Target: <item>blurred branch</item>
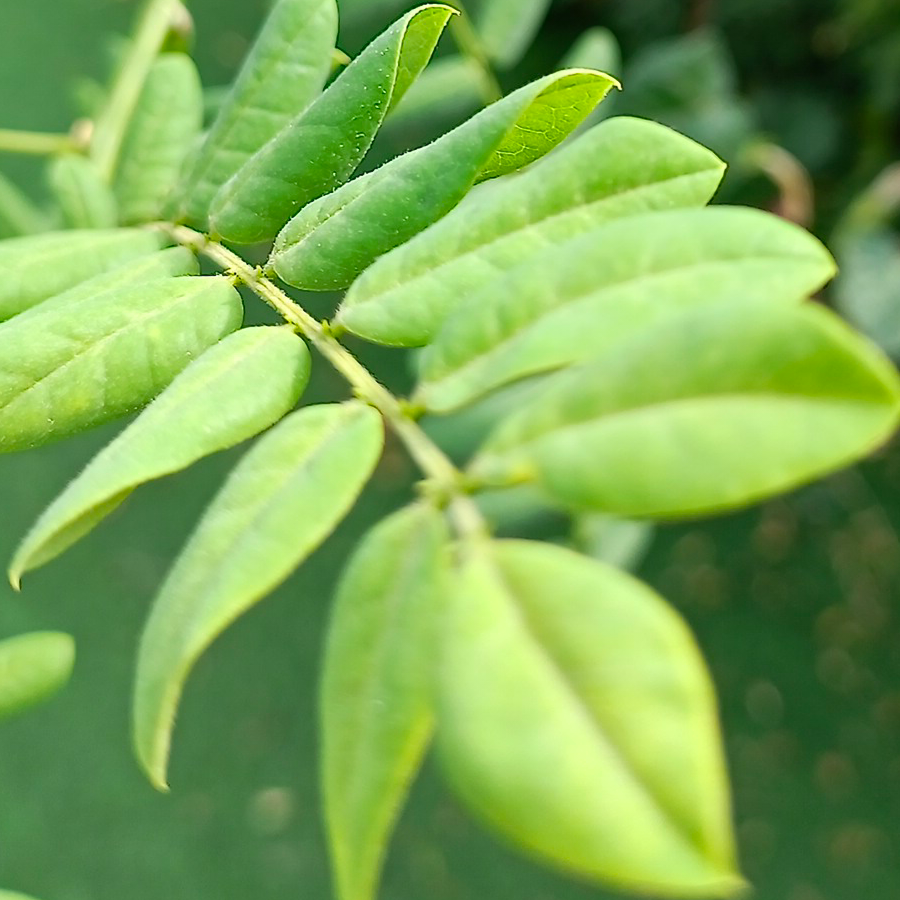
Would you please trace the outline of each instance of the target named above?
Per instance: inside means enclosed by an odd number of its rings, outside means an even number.
[[[0,152],[4,152],[29,155],[46,156],[64,152],[73,152],[81,149],[71,135],[0,129]]]
[[[504,96],[501,86],[465,6],[461,0],[453,0],[453,4],[457,9],[460,15],[453,17],[450,27],[453,37],[461,53],[474,61],[483,72],[484,92],[484,98],[487,103],[495,102]]]
[[[752,145],[746,150],[742,158],[743,162],[768,177],[779,190],[779,198],[776,212],[787,220],[808,228],[813,222],[815,215],[814,187],[810,176],[806,169],[796,157],[784,148],[770,142],[760,142]]]

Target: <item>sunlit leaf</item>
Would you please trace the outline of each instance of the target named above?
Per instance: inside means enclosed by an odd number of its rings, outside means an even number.
[[[552,0],[482,0],[475,21],[475,26],[488,57],[502,67],[510,67],[521,59],[537,34],[551,4]]]
[[[240,462],[206,512],[170,572],[155,602],[140,643],[134,701],[134,739],[138,757],[153,784],[164,789],[174,717],[186,678],[199,656],[231,622],[274,589],[323,541],[349,510],[374,468],[381,451],[383,437],[381,417],[374,409],[356,402],[308,407],[287,417],[261,439]]]
[[[49,185],[58,203],[66,224],[75,229],[102,229],[114,227],[118,222],[118,212],[115,197],[94,162],[85,156],[74,154],[67,154],[58,157],[51,163],[48,174]]]
[[[275,423],[295,405],[308,381],[310,365],[309,354],[303,341],[287,328],[260,327],[245,329],[230,335],[191,364],[111,444],[107,446],[43,513],[16,551],[10,567],[10,581],[17,587],[21,574],[52,559],[85,535],[141,484],[186,468],[198,459],[246,440]]]
[[[0,641],[0,720],[41,701],[58,691],[68,680],[74,664],[75,648],[73,639],[67,634],[56,632],[32,632]]]

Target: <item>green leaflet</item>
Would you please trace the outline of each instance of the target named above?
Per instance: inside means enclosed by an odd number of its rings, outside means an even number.
[[[643,560],[653,541],[655,528],[652,522],[639,520],[623,519],[599,513],[589,513],[577,516],[573,522],[573,541],[575,548],[592,558],[621,569],[634,571]]]
[[[724,164],[705,148],[660,125],[634,118],[616,118],[596,127],[518,177],[492,186],[409,242],[378,260],[351,286],[335,322],[355,334],[382,343],[407,346],[424,345],[434,337],[443,319],[469,295],[506,276],[508,270],[545,248],[617,217],[658,209],[705,205],[723,177]]]
[[[516,64],[526,52],[537,34],[551,4],[552,0],[482,0],[475,22],[475,27],[489,58],[504,69]]]
[[[536,253],[507,274],[505,279],[473,292],[467,302],[450,316],[422,357],[420,387],[414,400],[435,412],[462,406],[496,387],[523,376],[544,372],[599,355],[629,335],[692,309],[740,300],[779,304],[802,299],[823,285],[834,274],[834,264],[826,249],[807,232],[771,215],[745,208],[715,207],[691,210],[661,211],[609,222],[557,246]]]
[[[0,284],[0,321],[7,319],[93,276],[107,271],[123,263],[154,252],[164,244],[163,236],[145,231],[126,229],[92,231],[61,231],[0,241],[0,270],[3,274]]]
[[[68,680],[74,664],[75,648],[73,639],[67,634],[56,632],[32,632],[0,641],[0,721],[44,699],[59,690]]]
[[[34,900],[34,898],[17,892],[12,892],[0,890],[0,900]]]
[[[0,172],[0,238],[4,238],[32,234],[42,231],[46,226],[46,216],[17,186]]]
[[[259,440],[238,465],[206,512],[171,570],[156,599],[140,643],[134,698],[134,739],[138,757],[153,784],[164,790],[173,720],[185,679],[199,656],[230,623],[280,584],[328,535],[348,511],[371,474],[382,450],[383,434],[381,418],[374,409],[355,401],[305,408],[289,416]]]
[[[137,410],[158,394],[191,360],[241,325],[242,310],[240,297],[226,277],[178,277],[148,282],[85,297],[62,308],[54,303],[0,325],[0,452],[27,449],[70,435]]]
[[[872,344],[850,331],[836,316],[813,304],[785,305],[737,303],[702,308],[666,322],[610,350],[600,359],[558,376],[529,409],[512,415],[496,429],[473,464],[473,475],[490,481],[536,480],[547,493],[569,506],[635,516],[693,515],[732,508],[809,481],[865,455],[890,436],[897,425],[900,391],[896,370]]]
[[[220,187],[240,169],[244,162],[266,143],[319,93],[329,73],[337,29],[337,10],[335,0],[278,0],[255,42],[206,139],[183,182],[184,201],[179,216],[202,228],[206,223],[209,206]]]
[[[288,219],[313,200],[343,184],[360,164],[390,108],[394,106],[426,65],[453,10],[443,5],[421,6],[401,18],[364,50],[313,104],[286,123],[281,130],[237,171],[215,197],[209,210],[212,231],[240,244],[271,240]]]
[[[692,637],[676,613],[645,585],[614,569],[562,548],[523,541],[506,541],[467,548],[450,597],[438,683],[438,751],[456,792],[491,826],[533,854],[590,879],[649,894],[719,898],[737,892],[743,883],[735,871],[727,784],[712,685]]]
[[[537,160],[560,142],[584,119],[616,82],[608,76],[585,70],[571,70],[549,75],[522,88],[490,106],[434,143],[399,157],[308,205],[284,227],[276,242],[268,267],[290,284],[310,290],[331,290],[345,287],[380,255],[408,240],[454,208],[475,183],[515,171]]]
[[[185,159],[199,137],[202,121],[203,103],[200,79],[193,61],[186,54],[167,53],[160,56],[151,68],[125,138],[114,184],[123,223],[152,221],[161,217],[165,200],[175,185]]]
[[[443,610],[448,533],[442,514],[429,506],[415,505],[390,516],[366,535],[341,578],[326,644],[321,697],[323,789],[337,893],[340,900],[372,900],[376,895],[378,876],[391,828],[433,733],[432,676],[438,622]]]
[[[235,445],[274,424],[295,405],[307,383],[311,365],[305,343],[287,327],[255,327],[241,330],[227,337],[188,366],[112,443],[108,445],[43,513],[18,548],[10,566],[10,581],[17,589],[21,575],[57,556],[87,533],[123,501],[139,485],[183,469],[204,456]]]
[[[93,161],[84,156],[73,154],[67,154],[55,158],[50,165],[48,177],[50,187],[59,204],[65,223],[74,229],[111,228],[118,224],[118,213],[115,197]]]

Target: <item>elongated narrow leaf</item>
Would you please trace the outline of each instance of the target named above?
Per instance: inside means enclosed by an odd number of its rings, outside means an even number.
[[[73,229],[102,229],[114,227],[118,222],[118,212],[115,197],[93,161],[84,156],[73,154],[68,154],[56,158],[50,166],[49,175],[50,186],[62,212],[64,221]]]
[[[804,230],[764,213],[744,208],[713,207],[706,209],[651,213],[601,225],[593,231],[537,253],[509,273],[506,278],[472,294],[468,302],[449,317],[422,359],[422,382],[416,400],[435,412],[456,408],[498,386],[527,375],[548,371],[601,354],[629,335],[692,309],[742,300],[778,304],[803,299],[831,278],[835,265],[825,248]]]
[[[0,172],[0,238],[14,237],[36,233],[46,229],[46,215],[36,207],[29,197],[4,175]]]
[[[712,686],[695,643],[676,613],[646,586],[619,571],[561,548],[522,541],[503,541],[488,547],[470,548],[450,598],[438,684],[438,749],[454,788],[487,823],[526,850],[579,875],[626,889],[668,896],[725,897],[743,885],[735,870],[728,792]]]
[[[337,317],[338,324],[357,335],[383,343],[412,346],[429,343],[448,314],[472,294],[494,283],[500,292],[500,280],[512,268],[542,250],[612,219],[645,211],[705,205],[720,182],[725,166],[710,151],[666,128],[640,119],[617,118],[598,126],[518,177],[491,187],[406,244],[379,259],[351,287]]]
[[[475,473],[490,480],[511,478],[535,480],[551,495],[569,506],[640,516],[690,515],[735,507],[803,483],[865,455],[889,437],[897,425],[900,408],[900,384],[894,368],[878,349],[848,329],[837,317],[816,305],[721,304],[686,314],[608,352],[602,359],[558,376],[529,410],[514,414],[493,433],[474,465]]]
[[[448,536],[442,513],[427,506],[412,506],[386,519],[367,535],[348,566],[339,587],[326,648],[322,690],[322,772],[325,808],[339,900],[372,900],[391,828],[419,766],[433,729],[432,678],[436,641],[446,585],[444,574]]]
[[[310,107],[288,122],[275,136],[242,166],[217,194],[209,211],[212,231],[240,244],[273,239],[284,224],[306,204],[343,184],[362,161],[389,109],[396,104],[428,61],[453,10],[443,5],[425,5],[407,14],[369,45]]]
[[[349,509],[370,476],[380,454],[383,438],[381,418],[375,410],[356,402],[310,407],[290,415],[263,437],[234,470],[204,516],[170,572],[154,604],[140,643],[134,701],[134,743],[140,761],[154,785],[164,790],[173,721],[184,683],[197,658],[231,622],[274,589],[327,537]]]
[[[0,321],[7,319],[76,284],[128,261],[155,252],[165,243],[162,236],[151,232],[127,229],[52,232],[0,241],[0,271],[4,274],[0,282]]]
[[[243,164],[319,93],[329,73],[337,28],[337,10],[335,0],[278,0],[268,17],[183,184],[185,199],[180,209],[181,217],[205,227],[210,203],[218,190]]]
[[[453,209],[475,183],[515,171],[537,160],[560,142],[588,115],[615,83],[609,76],[585,70],[571,70],[544,77],[505,97],[432,144],[399,157],[307,206],[279,234],[269,265],[288,283],[311,290],[326,290],[346,287],[358,274],[382,254],[405,242]]]
[[[536,36],[550,6],[552,0],[482,0],[475,22],[476,30],[490,59],[503,68],[512,66],[520,60]]]
[[[0,325],[0,451],[26,449],[79,432],[141,408],[167,386],[195,357],[240,326],[242,315],[241,299],[226,277],[179,277],[149,282],[84,298],[63,308],[52,302],[47,310],[38,309]]]
[[[44,699],[57,691],[68,681],[74,663],[75,647],[73,639],[67,634],[56,632],[33,632],[0,641],[0,721]]]
[[[158,58],[151,69],[124,141],[115,181],[115,191],[119,204],[121,218],[124,223],[151,221],[161,217],[165,200],[175,185],[185,159],[199,138],[203,111],[202,89],[199,76],[191,59],[185,54],[167,53]]]
[[[17,550],[10,567],[10,580],[17,588],[21,574],[54,558],[91,530],[139,485],[186,468],[198,459],[237,444],[274,424],[294,406],[309,380],[310,358],[305,343],[288,328],[256,327],[233,333],[192,363],[157,397],[125,431],[101,452],[40,517]]]

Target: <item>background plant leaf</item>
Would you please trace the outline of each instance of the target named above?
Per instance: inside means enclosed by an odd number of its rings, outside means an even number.
[[[66,154],[56,157],[51,163],[48,174],[49,185],[59,205],[64,221],[69,227],[77,229],[100,229],[111,228],[118,224],[118,211],[115,197],[92,159],[76,154]]]
[[[475,16],[475,28],[489,58],[502,68],[511,67],[519,61],[533,41],[550,7],[552,0],[482,0]]]
[[[42,631],[23,634],[0,641],[0,721],[43,700],[57,691],[68,681],[74,664],[75,646],[73,639],[66,633]]]

